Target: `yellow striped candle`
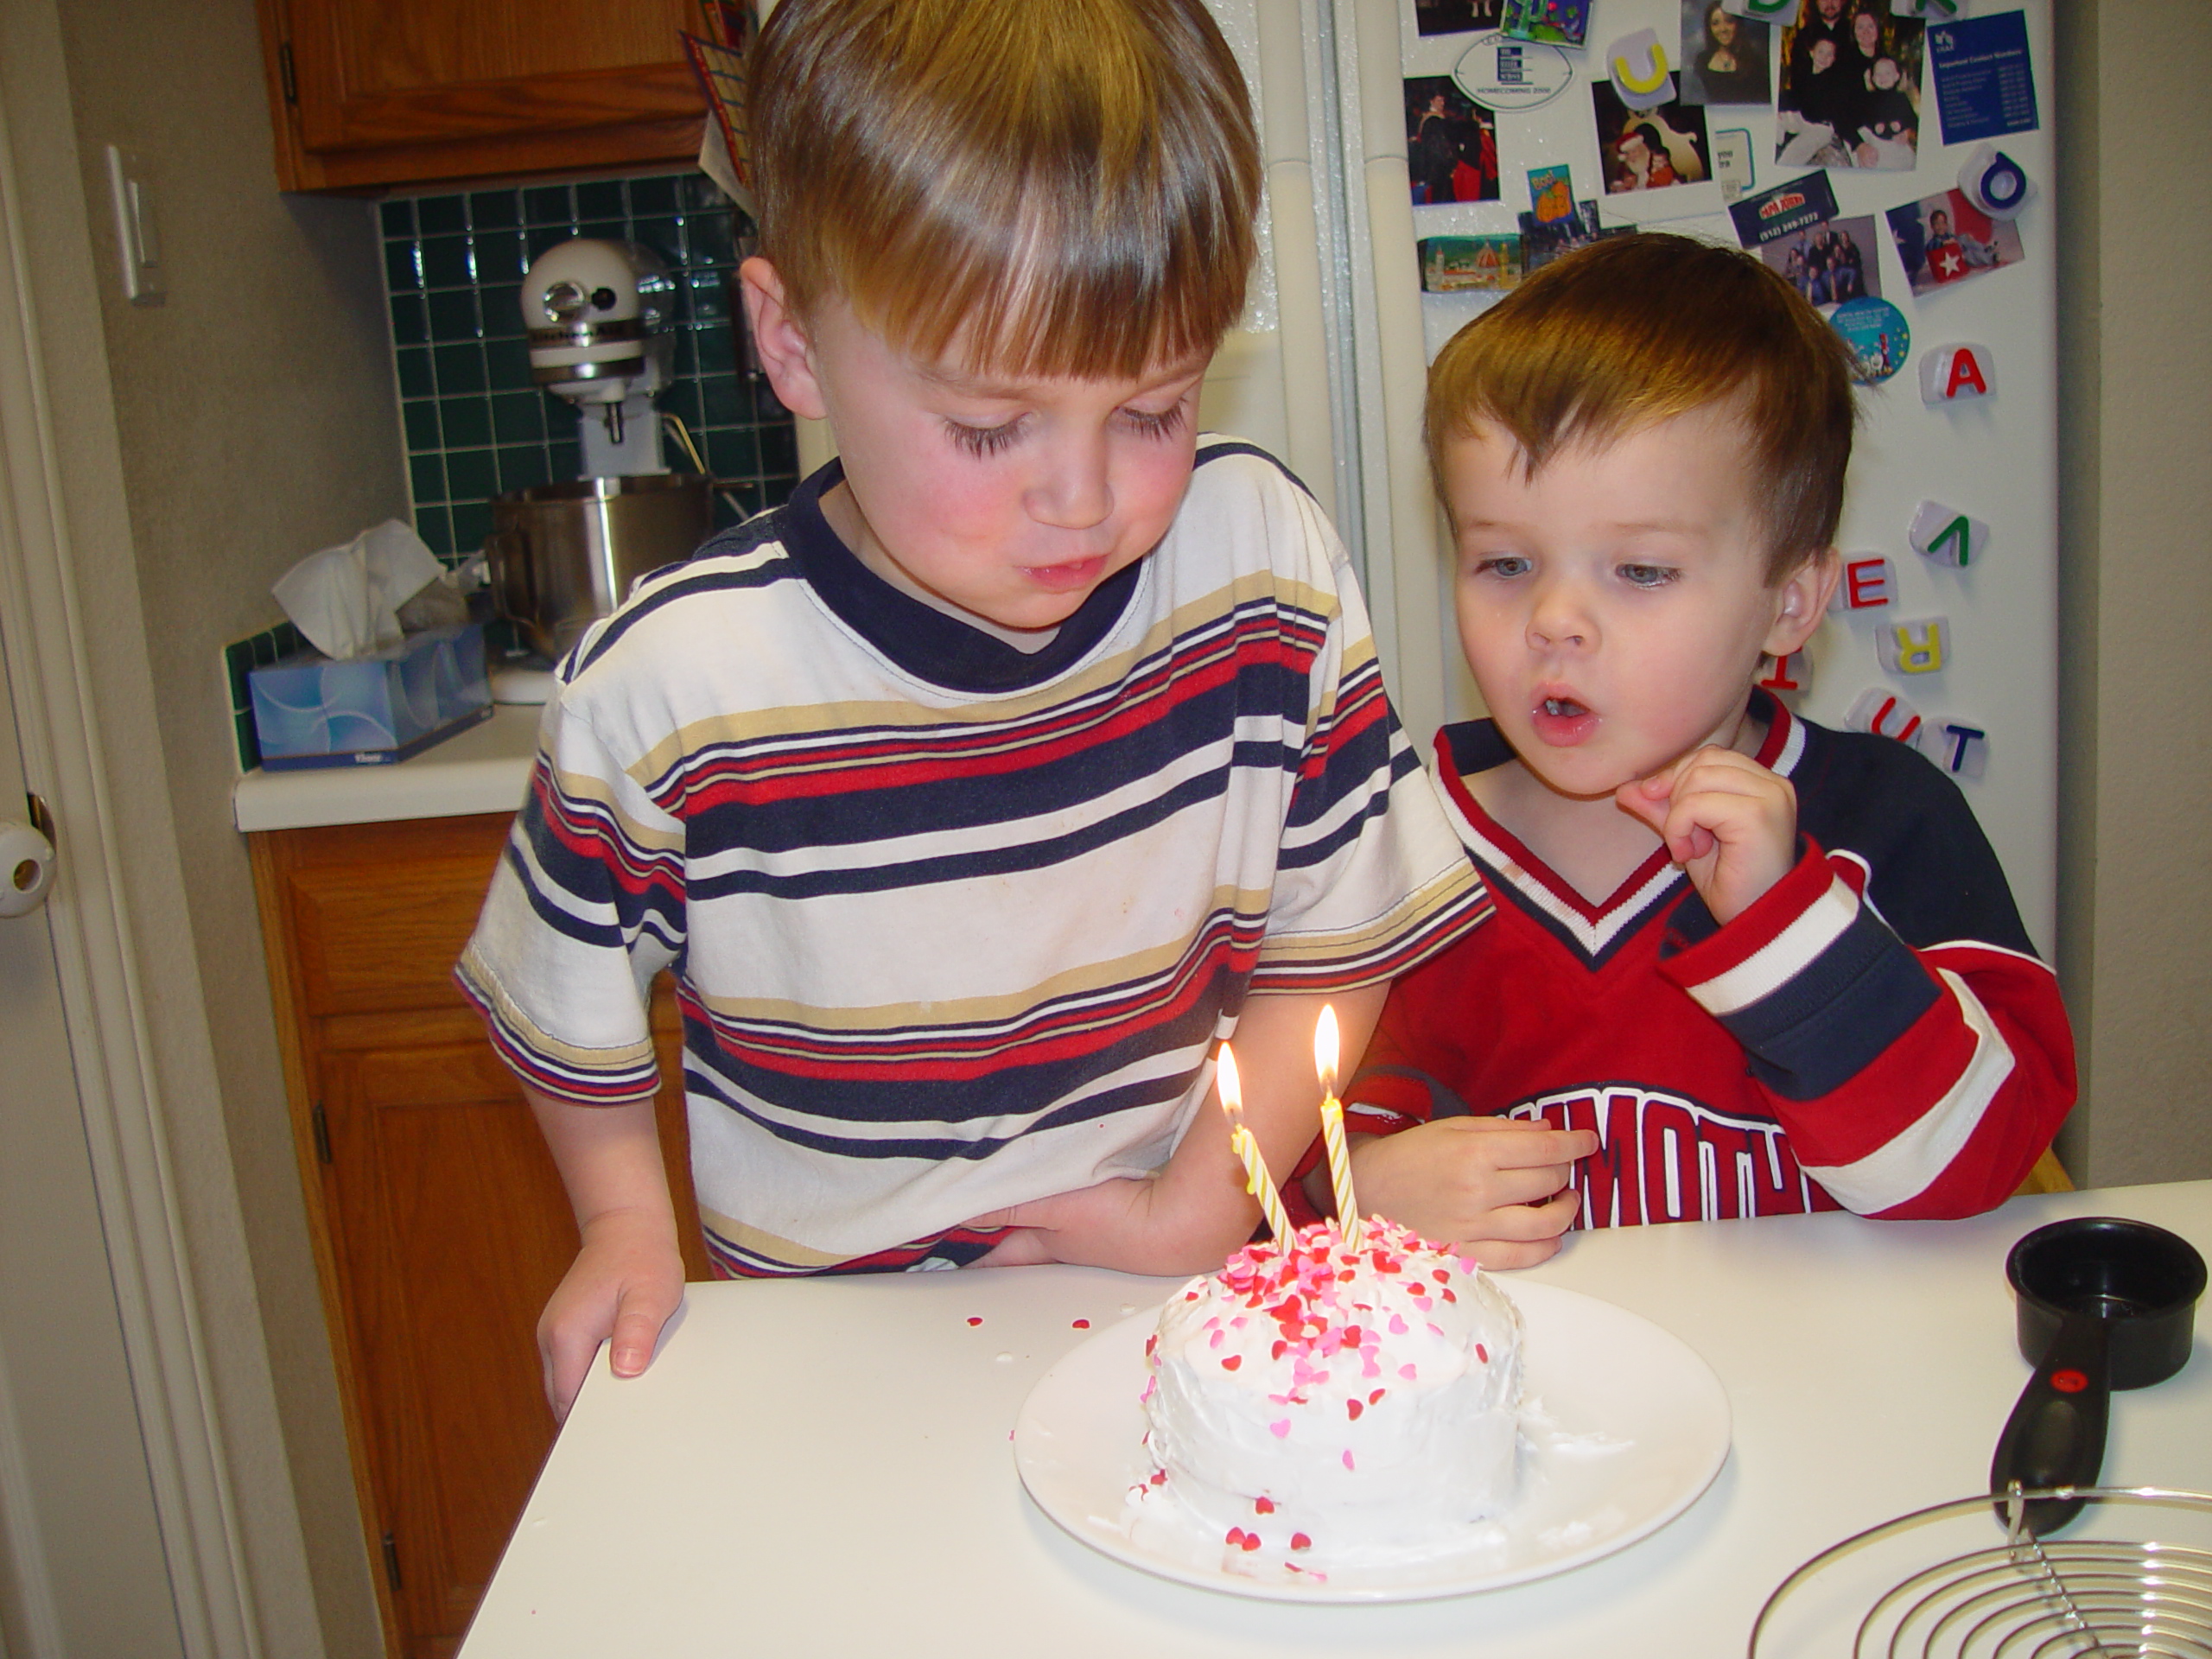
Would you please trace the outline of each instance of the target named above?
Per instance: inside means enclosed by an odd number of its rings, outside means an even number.
[[[1325,1005],[1317,1025],[1314,1047],[1316,1065],[1323,1091],[1320,1112],[1322,1130],[1340,1231],[1352,1249],[1360,1247],[1362,1230],[1353,1185],[1341,1104],[1333,1091],[1338,1071],[1339,1035],[1332,1005]]]
[[[1222,1106],[1230,1125],[1230,1146],[1245,1167],[1247,1190],[1260,1201],[1264,1218],[1278,1245],[1287,1247],[1295,1231],[1255,1141],[1243,1122],[1241,1083],[1230,1045],[1224,1043],[1220,1052],[1217,1074],[1217,1087]]]

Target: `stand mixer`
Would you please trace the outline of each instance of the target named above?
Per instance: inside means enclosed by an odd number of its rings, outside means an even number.
[[[578,406],[585,477],[638,475],[665,472],[652,399],[668,385],[672,353],[673,284],[658,257],[639,244],[574,238],[550,248],[533,263],[523,283],[521,303],[535,384]]]
[[[590,624],[618,605],[639,575],[688,556],[712,531],[712,480],[699,473],[670,473],[662,454],[662,421],[652,403],[671,378],[675,289],[666,269],[652,251],[632,243],[575,238],[550,248],[534,262],[523,284],[521,302],[533,379],[540,386],[577,407],[582,477],[497,495],[492,499],[493,529],[485,550],[499,607],[533,649],[550,660],[565,654]],[[550,672],[505,668],[493,674],[494,696],[501,702],[542,702],[552,688]]]

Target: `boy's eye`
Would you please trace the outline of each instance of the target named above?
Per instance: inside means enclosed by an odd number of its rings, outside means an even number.
[[[979,427],[949,419],[944,422],[948,433],[957,447],[977,457],[988,456],[1001,451],[1014,441],[1023,423],[1022,419],[1017,418],[995,426]]]
[[[1530,560],[1522,556],[1494,555],[1480,556],[1473,561],[1471,569],[1473,575],[1515,577],[1527,574],[1532,567]]]
[[[1618,567],[1618,573],[1624,580],[1636,587],[1650,588],[1664,586],[1675,580],[1678,573],[1674,568],[1650,564],[1630,563]]]
[[[1132,408],[1123,408],[1122,414],[1129,425],[1141,435],[1153,438],[1164,439],[1178,432],[1185,424],[1188,415],[1189,404],[1187,400],[1179,400],[1164,411],[1150,411]]]

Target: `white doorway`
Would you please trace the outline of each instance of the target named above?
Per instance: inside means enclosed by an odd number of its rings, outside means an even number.
[[[127,1654],[153,1659],[183,1653],[115,1298],[70,1052],[48,918],[44,909],[0,920],[0,1655],[25,1659],[66,1655]],[[0,674],[0,820],[25,818],[25,792],[13,705]],[[0,616],[0,665],[16,619]]]

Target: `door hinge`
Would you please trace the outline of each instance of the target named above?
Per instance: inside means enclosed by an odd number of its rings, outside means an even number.
[[[288,40],[279,42],[278,59],[283,94],[286,104],[296,107],[299,103],[292,43]]]
[[[311,1121],[314,1141],[319,1160],[325,1165],[332,1164],[334,1160],[327,1117],[322,1103],[319,1101],[313,1103],[311,1109]]]
[[[395,1537],[390,1530],[382,1535],[382,1546],[385,1569],[390,1588],[396,1595],[402,1590],[402,1577]]]

